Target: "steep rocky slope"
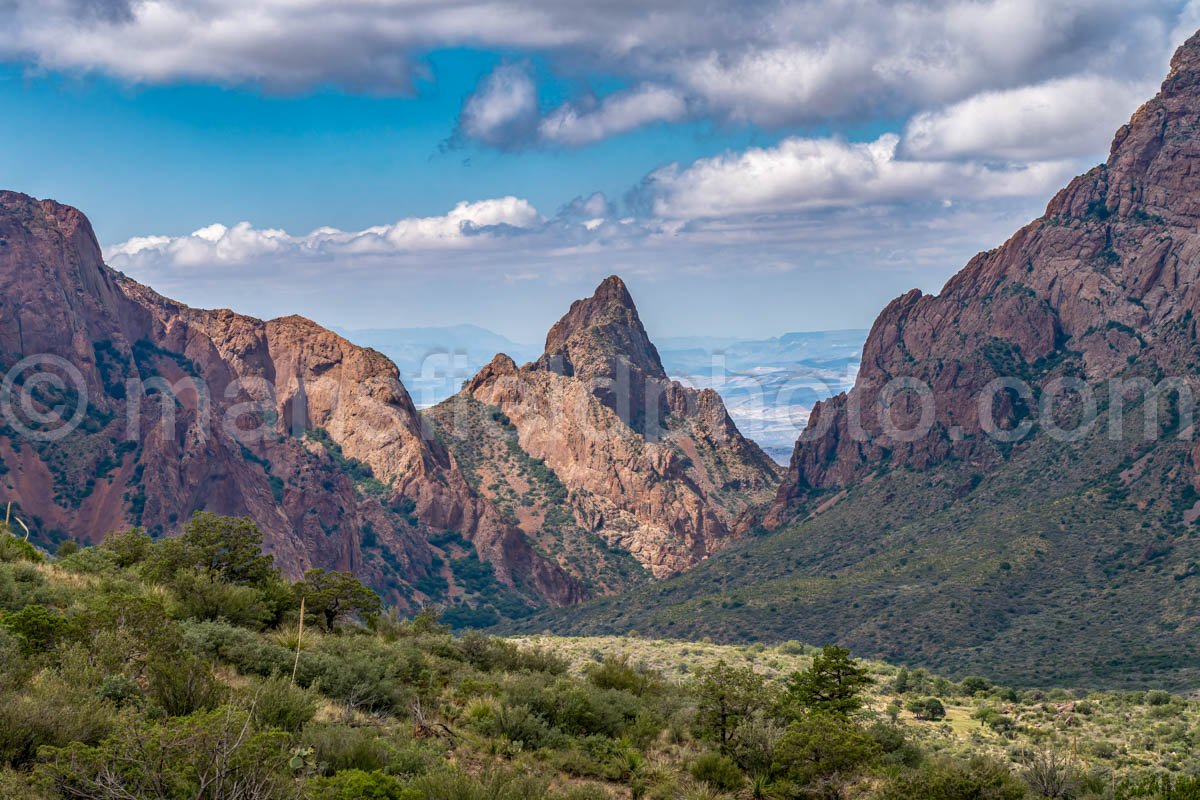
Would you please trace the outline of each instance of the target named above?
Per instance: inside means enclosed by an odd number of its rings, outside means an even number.
[[[867,342],[854,389],[814,408],[808,432],[797,444],[786,480],[767,520],[773,527],[788,521],[817,491],[847,486],[885,463],[924,469],[950,458],[975,460],[982,465],[996,464],[1004,451],[983,432],[989,422],[979,411],[979,398],[994,378],[1017,377],[1039,390],[1055,378],[1074,376],[1093,384],[1120,375],[1190,375],[1196,356],[1194,315],[1200,302],[1200,234],[1200,38],[1194,37],[1178,51],[1159,95],[1142,107],[1116,135],[1108,162],[1075,179],[1051,201],[1044,216],[1024,228],[997,250],[979,254],[934,297],[915,290],[892,302],[879,316]],[[937,407],[930,434],[910,440],[885,433],[878,405],[889,381],[915,377],[932,388]],[[910,391],[899,393],[891,416],[901,431],[914,429],[921,409]],[[1024,415],[1018,398],[997,394],[995,423],[1003,430],[1012,430]]]
[[[251,517],[259,524],[278,563],[293,576],[312,565],[355,570],[398,603],[456,600],[470,591],[447,565],[481,559],[490,569],[469,568],[478,594],[512,594],[508,606],[571,603],[584,596],[578,581],[532,551],[523,533],[473,492],[442,446],[426,433],[394,366],[379,353],[359,347],[303,318],[291,317],[264,322],[223,310],[203,312],[167,299],[106,267],[86,218],[75,209],[8,191],[0,194],[0,357],[10,381],[5,387],[6,424],[0,442],[5,500],[14,500],[34,522],[35,536],[48,544],[67,536],[93,542],[110,530],[137,523],[156,533],[170,532],[195,509]]]
[[[695,391],[668,379],[623,281],[613,276],[601,283],[592,297],[576,302],[548,334],[543,356],[522,367],[500,354],[455,396],[430,412],[459,461],[483,493],[508,508],[514,521],[568,569],[581,561],[590,564],[583,577],[606,592],[629,584],[630,572],[622,553],[627,553],[657,578],[686,570],[727,546],[735,538],[739,516],[771,497],[778,480],[778,469],[759,447],[739,434],[716,391]],[[585,545],[593,556],[573,557]]]

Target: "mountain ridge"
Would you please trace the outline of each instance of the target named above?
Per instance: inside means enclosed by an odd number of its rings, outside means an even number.
[[[816,405],[773,504],[761,518],[771,531],[680,576],[620,599],[597,599],[564,615],[547,612],[510,627],[571,633],[626,633],[724,641],[836,641],[860,652],[953,674],[983,674],[1017,684],[1166,685],[1193,689],[1199,679],[1192,655],[1200,644],[1200,567],[1200,448],[1196,443],[1192,401],[1200,385],[1200,232],[1200,38],[1199,33],[1180,48],[1160,92],[1117,132],[1108,162],[1072,180],[1036,219],[998,248],[978,254],[934,297],[912,290],[886,306],[871,329],[852,390]]]
[[[1179,48],[1159,95],[1143,105],[1115,135],[1108,162],[1074,179],[1049,202],[1044,216],[1024,227],[1000,247],[977,255],[934,296],[912,291],[893,301],[881,312],[866,343],[854,390],[815,407],[809,437],[799,440],[777,502],[766,518],[769,526],[781,525],[808,490],[840,487],[862,477],[884,458],[922,468],[949,457],[995,461],[999,453],[987,443],[975,400],[991,380],[1007,377],[1003,368],[1018,368],[1036,384],[1062,374],[1043,365],[1064,355],[1078,358],[1081,377],[1090,382],[1122,374],[1132,361],[1153,362],[1169,370],[1181,357],[1159,328],[1198,310],[1195,225],[1200,216],[1200,184],[1192,165],[1200,165],[1200,143],[1194,133],[1200,124],[1200,33]],[[888,381],[911,376],[929,385],[938,401],[934,431],[916,441],[897,441],[885,433],[878,415],[860,413],[866,436],[850,436],[849,406],[874,410]],[[913,408],[895,408],[903,422],[912,423]],[[998,409],[1013,424],[1011,407]]]
[[[0,346],[7,370],[30,358],[56,357],[77,374],[89,418],[85,426],[35,448],[24,446],[18,432],[7,426],[3,450],[8,496],[25,505],[39,535],[74,536],[89,542],[118,527],[140,524],[157,533],[174,529],[194,509],[251,517],[263,528],[265,543],[290,575],[314,565],[352,569],[371,581],[395,603],[424,603],[417,582],[437,586],[438,559],[426,540],[428,530],[458,529],[503,582],[528,598],[554,603],[575,602],[583,596],[574,580],[534,554],[521,534],[473,496],[442,448],[424,433],[422,423],[391,361],[297,316],[262,321],[226,310],[197,310],[171,300],[105,266],[90,226],[79,210],[12,192],[0,193],[0,283],[9,302],[0,323]],[[386,498],[367,496],[346,473],[345,464],[366,464],[373,479],[390,488]],[[175,408],[153,401],[169,395]]]
[[[523,367],[499,355],[469,383],[471,410],[497,439],[491,463],[524,496],[518,509],[482,485],[446,419],[419,413],[391,360],[297,315],[263,321],[225,309],[193,309],[106,267],[86,217],[76,209],[6,191],[0,198],[0,358],[5,371],[30,368],[33,382],[49,375],[63,387],[52,397],[13,382],[6,399],[26,398],[46,420],[73,401],[87,419],[63,421],[62,437],[4,427],[0,441],[4,488],[47,548],[69,537],[92,543],[112,530],[139,524],[155,535],[172,534],[196,509],[252,518],[263,530],[265,545],[289,576],[314,566],[352,570],[401,607],[445,604],[451,618],[487,622],[626,588],[694,565],[735,538],[734,518],[773,493],[780,472],[753,443],[741,437],[715,392],[688,390],[668,378],[625,284],[614,275],[574,305],[548,333],[543,357]],[[513,401],[512,376],[547,392]],[[520,409],[532,397],[538,421]]]
[[[737,534],[735,519],[770,494],[778,478],[777,468],[759,447],[739,434],[716,391],[689,389],[670,379],[643,326],[626,286],[615,275],[603,280],[591,297],[576,302],[547,335],[545,353],[535,361],[521,367],[501,353],[468,382],[461,393],[432,410],[451,442],[462,442],[489,422],[479,414],[499,415],[514,446],[549,468],[569,500],[573,525],[632,555],[657,578],[687,569],[726,546]],[[484,459],[490,472],[504,472],[495,462],[502,452]]]

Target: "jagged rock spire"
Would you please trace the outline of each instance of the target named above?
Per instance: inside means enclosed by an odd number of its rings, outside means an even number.
[[[648,378],[663,380],[667,379],[658,351],[649,339],[629,291],[620,277],[613,275],[602,281],[591,297],[574,302],[567,314],[552,327],[547,336],[544,354],[538,363],[539,367],[587,380],[613,377],[618,361],[622,361]]]

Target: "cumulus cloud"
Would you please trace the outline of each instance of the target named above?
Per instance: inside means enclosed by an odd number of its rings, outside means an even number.
[[[465,102],[459,121],[459,130],[462,135],[494,146],[505,147],[525,140],[537,129],[538,115],[538,100],[536,87],[526,65],[505,64],[498,67],[482,80],[476,90]]]
[[[460,202],[447,215],[404,219],[389,225],[376,226],[357,231],[345,231],[329,227],[320,228],[305,235],[291,235],[282,230],[256,228],[247,221],[228,227],[218,222],[180,237],[154,236],[136,237],[106,249],[105,256],[110,264],[120,269],[149,270],[258,263],[266,261],[324,261],[495,246],[505,233],[530,229],[542,224],[543,219],[536,209],[525,199],[510,196],[474,202]]]
[[[979,163],[904,159],[898,155],[900,136],[890,132],[869,143],[853,143],[837,138],[786,138],[773,147],[755,148],[696,161],[685,168],[675,163],[651,173],[640,190],[643,202],[659,217],[687,219],[789,214],[851,205],[937,199],[1037,196],[1051,191],[1068,177],[1076,166],[1070,162],[1056,161],[998,167]]]
[[[1155,91],[1152,83],[1133,83],[1095,76],[1078,76],[1015,89],[982,93],[939,110],[917,114],[907,123],[902,150],[906,156],[925,159],[996,158],[1015,160],[1038,160],[1104,152],[1115,130]]]
[[[564,104],[542,119],[538,127],[540,141],[572,146],[588,144],[656,122],[677,121],[687,114],[687,104],[682,95],[675,90],[658,86],[648,85],[607,96],[591,108],[582,108],[572,104]]]
[[[652,85],[639,86],[605,96],[601,99],[587,98],[562,104],[542,116],[540,111],[537,88],[529,64],[502,64],[486,75],[464,103],[458,124],[458,138],[474,140],[500,149],[513,150],[537,146],[581,147],[655,122],[680,121],[687,113],[687,103],[683,96],[673,89]]]

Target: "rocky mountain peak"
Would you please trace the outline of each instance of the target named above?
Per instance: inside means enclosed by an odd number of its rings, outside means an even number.
[[[1193,90],[1200,85],[1200,30],[1180,46],[1172,58],[1171,69],[1163,89],[1166,94],[1170,85],[1180,88],[1187,87]]]
[[[68,354],[87,379],[92,390],[100,384],[91,353],[91,341],[120,334],[129,306],[119,288],[119,276],[104,266],[101,252],[88,219],[79,211],[51,200],[41,200],[14,191],[0,191],[0,297],[4,298],[0,318],[0,359],[9,364],[25,354]]]
[[[611,379],[615,376],[618,362],[623,362],[646,377],[663,380],[667,377],[657,350],[648,337],[626,285],[618,276],[613,275],[603,280],[591,297],[574,302],[567,314],[552,327],[547,336],[544,354],[538,363],[539,367],[586,380],[597,378]]]
[[[497,355],[459,393],[430,411],[459,464],[464,465],[482,492],[501,506],[510,506],[523,530],[547,552],[567,554],[605,542],[605,546],[571,562],[564,554],[562,564],[605,592],[637,580],[624,552],[657,578],[686,570],[725,547],[739,535],[738,519],[751,506],[768,500],[778,482],[778,470],[760,448],[739,433],[716,392],[689,389],[669,379],[623,281],[615,275],[604,280],[591,297],[577,301],[548,334],[545,354],[536,362],[519,367],[506,355]]]
[[[1018,378],[1035,389],[1063,375],[1078,375],[1094,385],[1142,367],[1158,374],[1190,374],[1196,351],[1193,318],[1200,305],[1200,37],[1194,36],[1178,50],[1159,94],[1141,107],[1116,134],[1108,161],[1071,181],[1049,204],[1045,214],[1016,233],[999,248],[978,254],[934,296],[913,291],[895,300],[880,314],[864,347],[861,370],[852,391],[815,406],[807,433],[796,446],[788,475],[766,523],[781,524],[817,490],[840,488],[856,482],[885,462],[925,470],[951,459],[970,461],[985,470],[1005,460],[1007,451],[985,437],[978,399],[995,378]],[[928,435],[898,438],[888,435],[877,412],[884,387],[897,379],[918,381],[931,389],[937,406]],[[915,408],[900,408],[901,419],[915,415]],[[1003,411],[1013,424],[1017,410]]]
[[[473,492],[442,446],[428,436],[394,365],[378,352],[357,346],[301,316],[262,321],[227,310],[194,309],[167,298],[106,266],[89,221],[78,209],[3,190],[0,203],[0,369],[52,370],[65,388],[23,398],[49,408],[78,400],[80,412],[45,439],[36,417],[0,427],[0,460],[5,494],[29,521],[36,541],[45,546],[56,530],[92,543],[110,531],[138,524],[155,534],[172,534],[196,509],[252,518],[263,531],[265,545],[285,573],[295,577],[311,566],[353,570],[394,602],[408,605],[447,600],[466,588],[431,579],[439,562],[427,535],[452,529],[461,540],[458,550],[488,562],[512,603],[573,603],[585,595],[578,582],[533,551],[519,529]]]

